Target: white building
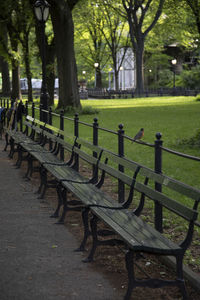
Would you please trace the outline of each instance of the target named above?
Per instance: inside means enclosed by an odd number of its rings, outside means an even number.
[[[119,89],[123,90],[135,88],[136,84],[135,64],[134,54],[132,48],[128,48],[126,51],[126,53],[123,62],[119,71],[119,77],[118,75],[119,85]],[[114,89],[115,91],[116,84],[115,86],[115,81],[114,70],[111,70],[109,73],[109,89]],[[125,49],[126,48],[122,48],[119,52],[117,56],[118,67],[122,59]]]

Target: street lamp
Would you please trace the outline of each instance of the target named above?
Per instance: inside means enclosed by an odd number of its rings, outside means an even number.
[[[100,64],[96,62],[95,64],[94,62],[95,72],[95,89],[97,85],[97,71],[96,71],[99,65]]]
[[[175,71],[175,67],[177,63],[177,60],[175,59],[174,58],[171,62],[173,66],[173,75],[174,73],[173,80],[173,88],[175,91],[175,85],[176,87],[175,82],[175,78],[176,72]]]
[[[42,66],[42,82],[40,98],[40,103],[42,107],[42,109],[47,111],[48,109],[48,104],[49,96],[47,91],[46,78],[46,58],[45,39],[45,22],[47,21],[49,14],[49,8],[50,6],[46,0],[37,0],[34,5],[34,7],[35,15],[40,24],[41,30],[41,46]],[[40,120],[45,122],[46,124],[47,120],[47,113],[43,111],[40,116]]]

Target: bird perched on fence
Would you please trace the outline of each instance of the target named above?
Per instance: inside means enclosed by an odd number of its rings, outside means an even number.
[[[133,139],[132,143],[137,140],[140,140],[144,135],[144,128],[141,128],[138,133],[137,133]]]

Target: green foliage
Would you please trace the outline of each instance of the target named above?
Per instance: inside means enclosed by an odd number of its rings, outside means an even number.
[[[187,69],[182,71],[179,77],[178,84],[179,86],[186,87],[192,89],[199,89],[200,83],[200,65],[196,65],[198,66],[192,68],[189,70]]]
[[[200,145],[200,129],[198,129],[195,134],[195,135],[189,138],[185,138],[178,141],[178,144],[181,146],[196,147],[199,149]],[[200,102],[200,98],[199,96],[199,100]]]
[[[195,101],[200,101],[200,94],[198,94],[195,99],[197,100]]]
[[[69,106],[65,108],[64,113],[66,115],[75,115],[73,114],[78,113],[80,115],[89,115],[98,114],[99,112],[100,111],[96,108],[91,106],[83,106],[83,107],[78,109],[74,107],[70,106]],[[55,109],[56,114],[57,113],[60,113],[62,109]]]

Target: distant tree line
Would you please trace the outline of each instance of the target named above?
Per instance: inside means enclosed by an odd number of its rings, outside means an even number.
[[[102,72],[108,72],[112,68],[115,77],[116,89],[118,89],[118,78],[124,55],[119,62],[117,53],[123,48],[125,54],[128,47],[132,48],[134,53],[136,70],[136,89],[138,93],[143,93],[145,84],[145,74],[151,69],[154,83],[159,81],[166,84],[167,73],[162,74],[165,65],[169,64],[170,55],[165,52],[166,45],[175,44],[181,49],[194,53],[195,61],[195,68],[199,68],[200,22],[200,0],[95,0],[48,0],[50,7],[50,17],[46,25],[45,35],[47,64],[47,87],[50,98],[49,105],[53,105],[54,97],[54,85],[55,77],[59,77],[59,98],[58,107],[63,108],[69,106],[80,107],[80,101],[78,87],[78,78],[83,77],[82,71],[86,70],[91,80],[95,70],[97,87],[102,87]],[[26,77],[28,84],[28,101],[33,101],[32,85],[31,81],[32,77],[41,77],[41,28],[34,15],[33,7],[36,0],[1,0],[0,5],[0,71],[2,75],[2,95],[10,95],[13,99],[21,97],[20,84],[20,76]],[[182,83],[192,73],[195,77],[198,84],[198,72],[193,72],[192,65],[188,65],[182,78]],[[93,67],[96,62],[97,68]]]

